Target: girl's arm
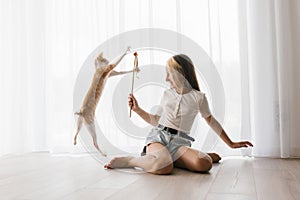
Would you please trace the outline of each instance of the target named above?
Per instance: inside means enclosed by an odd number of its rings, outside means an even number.
[[[205,118],[205,119],[207,123],[218,135],[229,147],[233,148],[250,147],[248,146],[253,147],[253,144],[251,142],[247,141],[233,142],[228,136],[222,127],[216,119],[211,115],[209,117]]]
[[[153,115],[145,111],[141,108],[139,106],[137,101],[133,95],[134,94],[130,94],[128,98],[128,104],[131,109],[135,112],[143,119],[148,123],[154,126],[157,126],[160,118],[161,117],[157,115]]]

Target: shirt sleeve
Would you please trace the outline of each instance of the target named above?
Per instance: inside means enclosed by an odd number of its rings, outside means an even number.
[[[211,113],[208,103],[207,99],[204,93],[201,100],[200,98],[200,102],[199,109],[202,117],[205,118],[209,117],[211,114]]]

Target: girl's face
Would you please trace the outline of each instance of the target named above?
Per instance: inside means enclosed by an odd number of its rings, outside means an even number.
[[[178,89],[179,87],[178,82],[176,85],[176,82],[174,78],[174,73],[170,72],[170,70],[168,66],[166,68],[166,82],[169,82],[170,84],[171,89]]]
[[[169,82],[170,83],[170,87],[173,88],[174,86],[170,73],[168,67],[166,67],[166,80],[165,78],[166,82]]]

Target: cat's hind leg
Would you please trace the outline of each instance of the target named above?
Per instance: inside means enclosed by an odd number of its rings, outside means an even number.
[[[83,118],[80,114],[77,121],[77,131],[74,138],[74,145],[78,144],[77,143],[77,137],[82,127],[83,122]]]
[[[97,140],[96,130],[94,122],[93,122],[89,124],[86,124],[86,127],[88,131],[92,137],[93,141],[93,143],[95,147],[102,155],[103,157],[104,155],[106,158],[106,154],[102,152],[98,145]]]

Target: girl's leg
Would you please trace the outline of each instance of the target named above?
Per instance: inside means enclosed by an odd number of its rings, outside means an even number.
[[[211,157],[207,154],[202,152],[185,146],[181,146],[178,150],[175,155],[175,157],[179,157],[174,163],[175,166],[181,168],[187,169],[191,171],[202,172],[208,172],[212,167],[212,163],[213,161]]]
[[[139,167],[143,169],[144,171],[155,174],[169,174],[172,172],[173,168],[173,162],[171,156],[166,148],[166,147],[159,143],[151,143],[151,144],[147,146],[146,155],[141,157],[117,157],[113,159],[109,163],[104,166],[107,168],[124,168]]]

